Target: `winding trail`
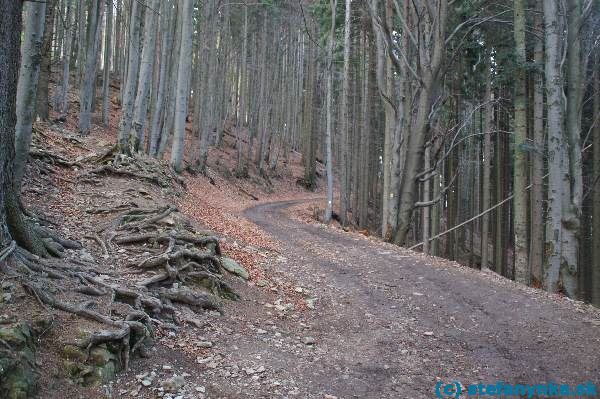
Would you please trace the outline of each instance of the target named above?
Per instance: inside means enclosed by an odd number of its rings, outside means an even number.
[[[360,236],[317,225],[309,225],[290,219],[285,210],[300,201],[290,201],[261,205],[248,209],[244,215],[281,242],[283,255],[272,267],[280,276],[306,288],[316,300],[316,308],[297,319],[276,320],[268,322],[297,339],[307,335],[315,339],[315,345],[292,344],[287,352],[282,340],[265,338],[261,335],[240,339],[242,348],[261,352],[261,361],[270,366],[276,378],[293,383],[293,387],[265,385],[252,391],[238,392],[241,397],[284,397],[321,398],[331,395],[343,398],[434,398],[436,381],[460,381],[465,384],[505,382],[535,384],[551,381],[574,384],[590,381],[600,384],[600,323],[597,313],[583,305],[522,286],[496,276],[460,267],[453,263],[426,257]],[[233,312],[239,315],[246,310],[242,309]]]

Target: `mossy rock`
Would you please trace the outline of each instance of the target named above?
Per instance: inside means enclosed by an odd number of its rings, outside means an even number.
[[[25,323],[21,323],[15,326],[9,326],[0,328],[0,338],[10,346],[11,350],[4,348],[0,351],[0,397],[10,399],[25,399],[33,396],[36,386],[35,377],[33,367],[35,361],[34,354],[35,349],[31,331],[29,325]]]
[[[96,387],[108,382],[113,379],[120,368],[117,356],[107,348],[104,344],[94,348],[90,351],[89,356],[85,350],[73,345],[64,345],[62,352],[64,360],[64,366],[66,374],[75,382],[85,386],[92,386]]]
[[[221,262],[224,269],[230,273],[238,276],[245,280],[248,280],[250,276],[247,270],[234,260],[230,258],[226,257],[221,257]]]

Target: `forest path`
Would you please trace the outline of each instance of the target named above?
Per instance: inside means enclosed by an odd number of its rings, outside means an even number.
[[[461,381],[465,384],[506,382],[535,384],[550,381],[574,384],[596,380],[600,374],[600,322],[596,313],[581,304],[521,286],[496,276],[460,267],[452,263],[422,256],[354,234],[350,234],[322,226],[302,223],[289,217],[285,209],[302,201],[287,201],[260,205],[247,210],[244,215],[282,243],[282,255],[273,267],[284,278],[305,289],[315,298],[315,310],[307,310],[297,319],[280,319],[258,308],[259,314],[241,314],[242,319],[253,322],[265,317],[274,330],[285,330],[302,343],[293,344],[291,351],[282,350],[284,340],[258,334],[240,346],[262,353],[259,357],[284,384],[265,385],[252,393],[243,389],[241,397],[288,397],[321,398],[333,395],[342,398],[433,398],[437,381]],[[289,392],[286,387],[291,381],[294,386]]]

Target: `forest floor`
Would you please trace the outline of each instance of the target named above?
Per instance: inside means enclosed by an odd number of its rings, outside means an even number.
[[[228,275],[227,281],[242,298],[238,301],[223,301],[223,313],[180,309],[179,318],[185,322],[176,329],[159,327],[147,357],[133,359],[129,368],[108,385],[86,389],[72,383],[61,369],[60,346],[74,330],[76,317],[52,310],[53,328],[40,338],[37,364],[40,374],[40,399],[155,398],[192,399],[213,398],[433,398],[437,381],[539,383],[551,381],[575,384],[596,379],[600,373],[600,311],[590,306],[516,284],[496,275],[472,270],[458,264],[405,250],[364,235],[321,224],[313,219],[314,208],[322,205],[323,190],[310,194],[295,183],[301,175],[300,156],[294,153],[268,182],[256,176],[238,180],[231,174],[235,148],[226,140],[222,148],[211,150],[208,176],[184,175],[184,183],[164,188],[145,181],[106,174],[87,181],[89,166],[42,165],[39,160],[31,163],[24,192],[27,205],[54,222],[64,236],[83,241],[85,249],[69,256],[83,256],[114,272],[123,271],[128,260],[141,254],[123,248],[108,256],[89,233],[115,215],[107,210],[134,203],[138,208],[175,203],[191,224],[214,231],[220,238],[222,251],[250,271],[249,282]],[[37,124],[37,145],[66,159],[80,159],[109,147],[115,141],[116,119],[108,129],[96,128],[84,139],[73,134],[75,117],[69,117],[65,124]],[[34,299],[15,290],[16,301],[0,307],[0,319],[17,315],[32,319],[49,315]],[[169,381],[178,383],[177,393],[167,394],[163,388]]]

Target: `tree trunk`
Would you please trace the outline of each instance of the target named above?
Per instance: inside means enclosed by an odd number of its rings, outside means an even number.
[[[158,89],[150,128],[151,133],[150,138],[149,155],[155,157],[158,155],[158,148],[162,126],[161,122],[164,118],[165,113],[164,108],[166,93],[168,86],[167,78],[169,69],[169,57],[173,45],[172,34],[175,15],[175,8],[170,0],[161,2],[161,16],[160,20],[161,32],[161,45],[160,68]]]
[[[72,45],[76,30],[73,28],[75,23],[73,9],[71,1],[67,1],[66,14],[65,18],[67,26],[65,33],[65,42],[63,50],[62,71],[62,83],[60,87],[59,92],[56,97],[56,108],[62,117],[66,117],[68,110],[68,96],[70,76]]]
[[[21,23],[23,2],[11,0],[0,0],[2,11],[0,15],[0,59],[2,60],[3,68],[0,78],[0,121],[0,173],[0,251],[6,248],[12,240],[9,228],[5,206],[7,198],[14,189],[13,172],[15,153],[15,127],[17,123],[16,106],[16,97],[18,84],[21,36]],[[26,7],[37,8],[37,13],[43,4],[28,2]],[[27,17],[31,16],[28,9]]]
[[[482,210],[487,210],[491,206],[490,195],[491,186],[490,182],[491,168],[491,146],[493,114],[492,79],[492,70],[486,69],[486,86],[484,99],[485,107],[485,113],[483,131],[484,136],[483,153],[483,180],[482,189],[483,193],[482,197]],[[483,217],[482,221],[481,236],[481,268],[489,268],[489,224],[490,216],[487,212]]]
[[[110,107],[110,79],[112,51],[112,37],[113,15],[113,9],[114,5],[112,0],[106,0],[106,21],[105,40],[104,44],[105,48],[103,72],[103,92],[102,96],[103,100],[102,107],[102,120],[105,127],[109,127]]]
[[[350,137],[349,113],[350,89],[350,54],[351,50],[350,46],[351,24],[351,0],[346,0],[345,5],[344,42],[344,60],[342,78],[341,108],[340,115],[341,120],[340,127],[340,159],[339,163],[340,189],[340,221],[343,226],[347,225],[348,219],[349,186],[348,182],[349,152],[350,147],[349,143]]]
[[[41,63],[37,93],[37,101],[36,112],[38,117],[42,120],[48,120],[49,116],[49,82],[51,70],[53,33],[56,4],[57,0],[46,0],[46,4],[44,28],[43,41],[41,52]]]
[[[174,133],[171,156],[171,164],[178,173],[183,170],[184,142],[186,131],[186,120],[188,108],[189,87],[191,74],[191,66],[193,22],[193,0],[180,0],[181,14],[181,36],[179,41],[180,45],[177,79],[174,129]]]
[[[514,261],[515,281],[528,285],[530,281],[527,242],[527,198],[527,154],[526,150],[527,132],[526,72],[525,13],[525,7],[524,0],[514,0],[514,36],[516,51],[515,91],[514,106],[514,181],[513,220],[515,236]]]
[[[137,0],[132,1],[128,41],[129,45],[127,68],[122,101],[122,114],[119,129],[118,146],[120,151],[125,153],[130,151],[129,144],[130,134],[133,118],[134,104],[138,78],[138,73],[140,58],[140,44],[141,6]]]
[[[20,191],[22,179],[29,156],[29,152],[32,136],[32,127],[35,115],[36,97],[39,76],[44,27],[46,3],[41,2],[27,2],[24,6],[24,31],[22,49],[22,57],[18,81],[16,110],[17,116],[15,139],[15,156],[14,160],[15,184],[16,189]],[[6,146],[3,141],[2,146]]]
[[[546,61],[545,60],[548,133],[548,189],[545,252],[546,256],[545,263],[545,275],[544,284],[547,291],[552,292],[558,292],[561,269],[562,239],[562,193],[565,188],[562,181],[564,170],[565,154],[563,136],[564,117],[563,106],[563,81],[561,70],[562,48],[563,44],[561,39],[562,25],[559,21],[560,16],[557,2],[543,1],[544,14]]]
[[[581,0],[568,0],[567,53],[566,71],[568,84],[567,89],[566,132],[568,148],[568,167],[564,172],[563,182],[569,185],[569,190],[564,192],[562,227],[563,225],[562,263],[561,276],[564,289],[567,295],[572,298],[577,298],[577,281],[579,250],[583,193],[582,163],[581,140],[581,108],[583,87],[582,82],[581,34]]]
[[[149,8],[146,9],[144,27],[144,38],[139,75],[139,79],[137,87],[137,94],[135,99],[134,114],[132,128],[130,135],[133,141],[133,150],[137,151],[144,147],[145,139],[144,128],[146,124],[148,107],[148,102],[155,58],[156,42],[156,34],[157,12],[159,5],[159,0],[151,0]]]
[[[530,267],[533,283],[542,283],[543,275],[542,265],[543,261],[544,223],[543,217],[544,201],[544,189],[543,184],[545,149],[544,108],[544,76],[543,71],[534,71],[533,82],[533,140],[534,150],[531,155],[532,161],[531,188],[531,226],[530,249]],[[544,43],[543,38],[536,38],[534,49],[534,63],[541,66],[544,62]],[[543,32],[542,0],[537,0],[536,11],[534,18],[535,29],[539,32]]]
[[[93,99],[95,96],[95,85],[97,73],[97,56],[100,39],[103,4],[102,0],[92,0],[89,21],[87,47],[84,76],[80,92],[80,99],[79,132],[83,135],[87,135],[91,127],[91,118]]]
[[[324,220],[325,224],[331,221],[333,209],[333,186],[332,145],[333,123],[333,54],[335,35],[335,18],[337,7],[337,0],[330,0],[331,14],[331,25],[328,44],[327,73],[327,99],[326,110],[327,114],[326,139],[326,163],[327,185],[327,202]]]
[[[598,181],[600,176],[600,57],[597,52],[595,59],[595,69],[593,87],[593,123],[595,123],[593,131],[593,177],[594,181],[593,192],[593,214],[592,218],[593,260],[592,283],[592,303],[597,306],[600,306],[600,185]]]

